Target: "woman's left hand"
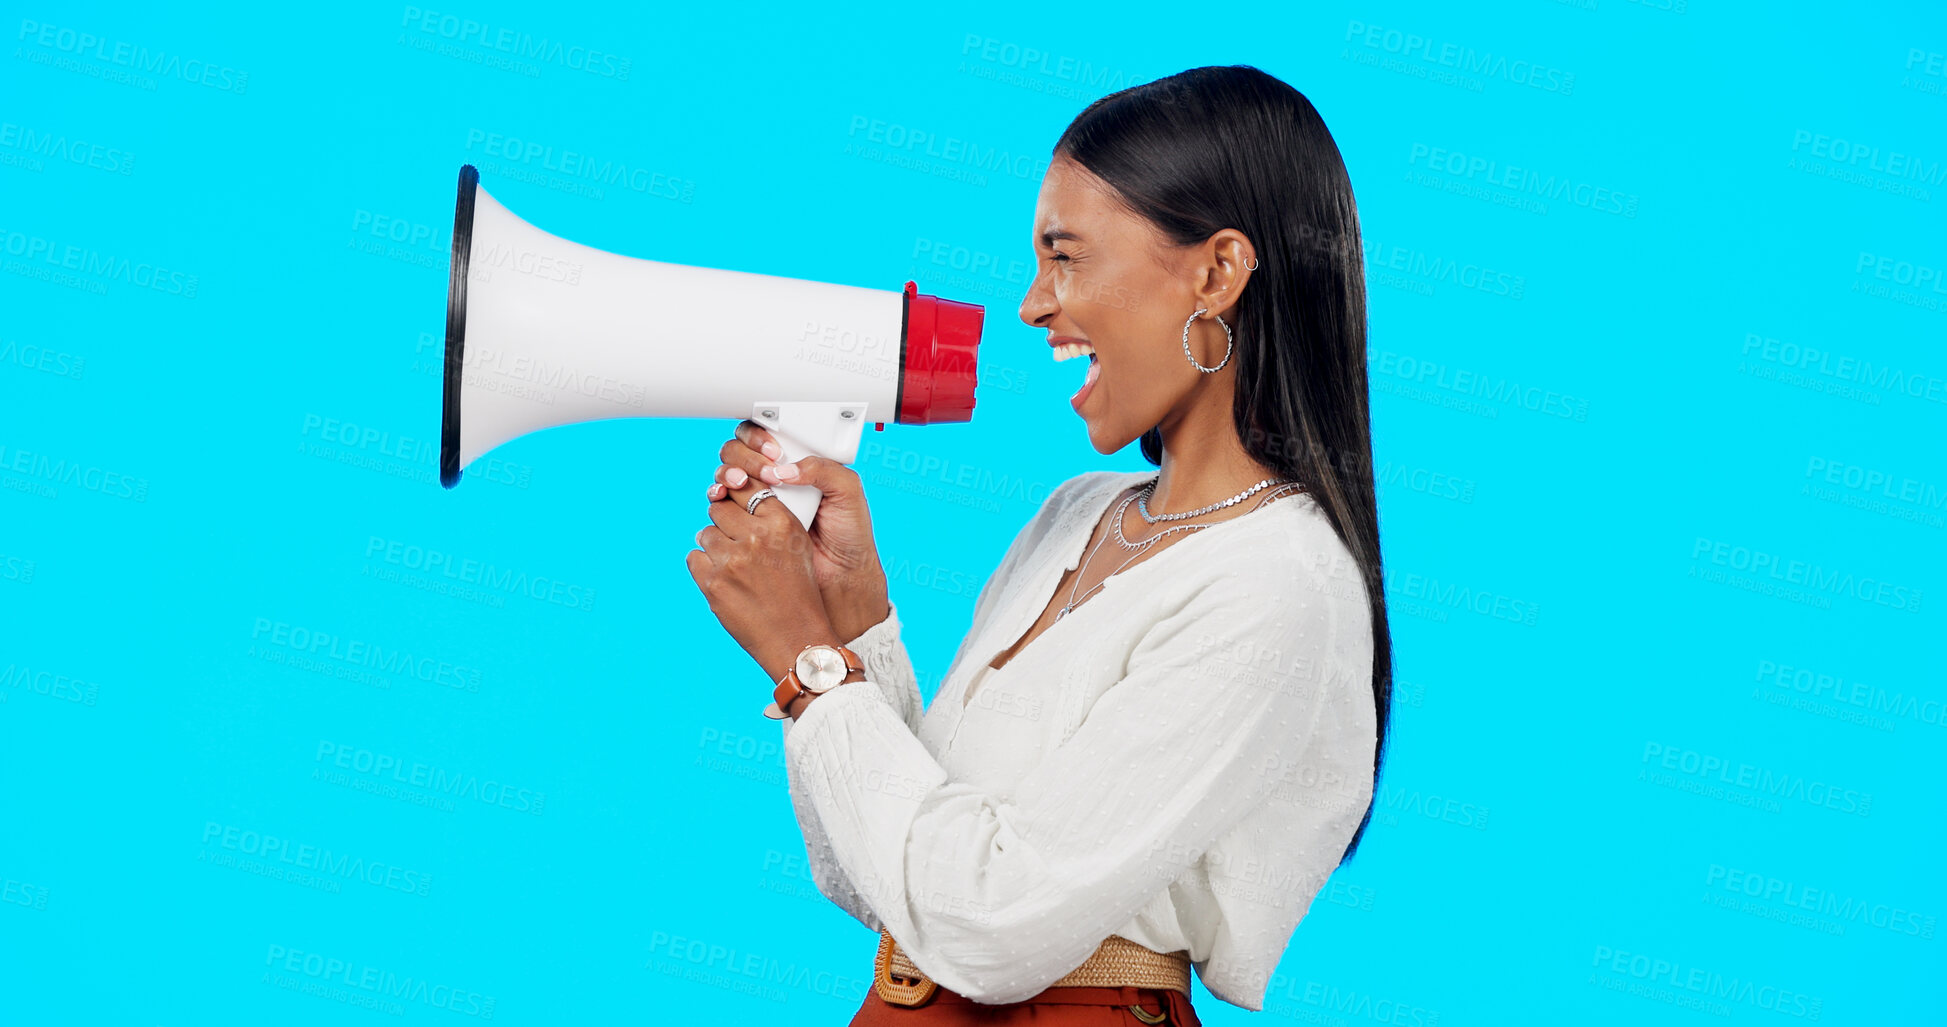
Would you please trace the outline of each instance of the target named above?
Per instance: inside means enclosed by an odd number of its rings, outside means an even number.
[[[774,682],[782,678],[802,649],[809,644],[842,644],[826,613],[814,573],[808,533],[779,497],[766,498],[751,513],[745,505],[765,484],[753,478],[737,489],[716,483],[708,488],[710,524],[697,533],[698,549],[688,552],[685,562],[715,617]]]

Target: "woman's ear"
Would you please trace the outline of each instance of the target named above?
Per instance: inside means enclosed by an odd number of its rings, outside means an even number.
[[[1210,237],[1198,250],[1197,279],[1199,284],[1195,292],[1196,306],[1209,309],[1213,316],[1227,314],[1237,304],[1254,267],[1259,264],[1254,246],[1244,234],[1234,229],[1222,229]]]

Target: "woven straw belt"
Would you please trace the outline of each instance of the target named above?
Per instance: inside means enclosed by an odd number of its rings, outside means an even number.
[[[1176,990],[1190,996],[1190,962],[1187,949],[1162,954],[1118,935],[1109,935],[1083,963],[1047,987],[1132,987]],[[891,935],[882,928],[875,962],[874,989],[889,1005],[917,1006],[929,1000],[939,986],[910,960]]]

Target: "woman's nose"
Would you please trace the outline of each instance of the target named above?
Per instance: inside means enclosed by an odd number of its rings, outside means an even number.
[[[1019,316],[1022,321],[1032,327],[1045,327],[1060,310],[1051,289],[1047,287],[1044,276],[1038,275],[1032,283],[1020,307]]]

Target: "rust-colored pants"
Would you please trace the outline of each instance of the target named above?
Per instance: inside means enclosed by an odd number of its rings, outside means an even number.
[[[1152,1023],[1160,1027],[1201,1027],[1188,998],[1174,989],[1123,987],[1050,987],[1023,1001],[1005,1004],[980,1004],[941,986],[922,1006],[908,1007],[886,1003],[874,990],[868,989],[864,1003],[850,1023],[850,1027],[960,1027],[964,1025],[1003,1027],[1031,1024],[1041,1027],[1144,1027]],[[1144,1014],[1140,1019],[1130,1005],[1140,1007]]]

